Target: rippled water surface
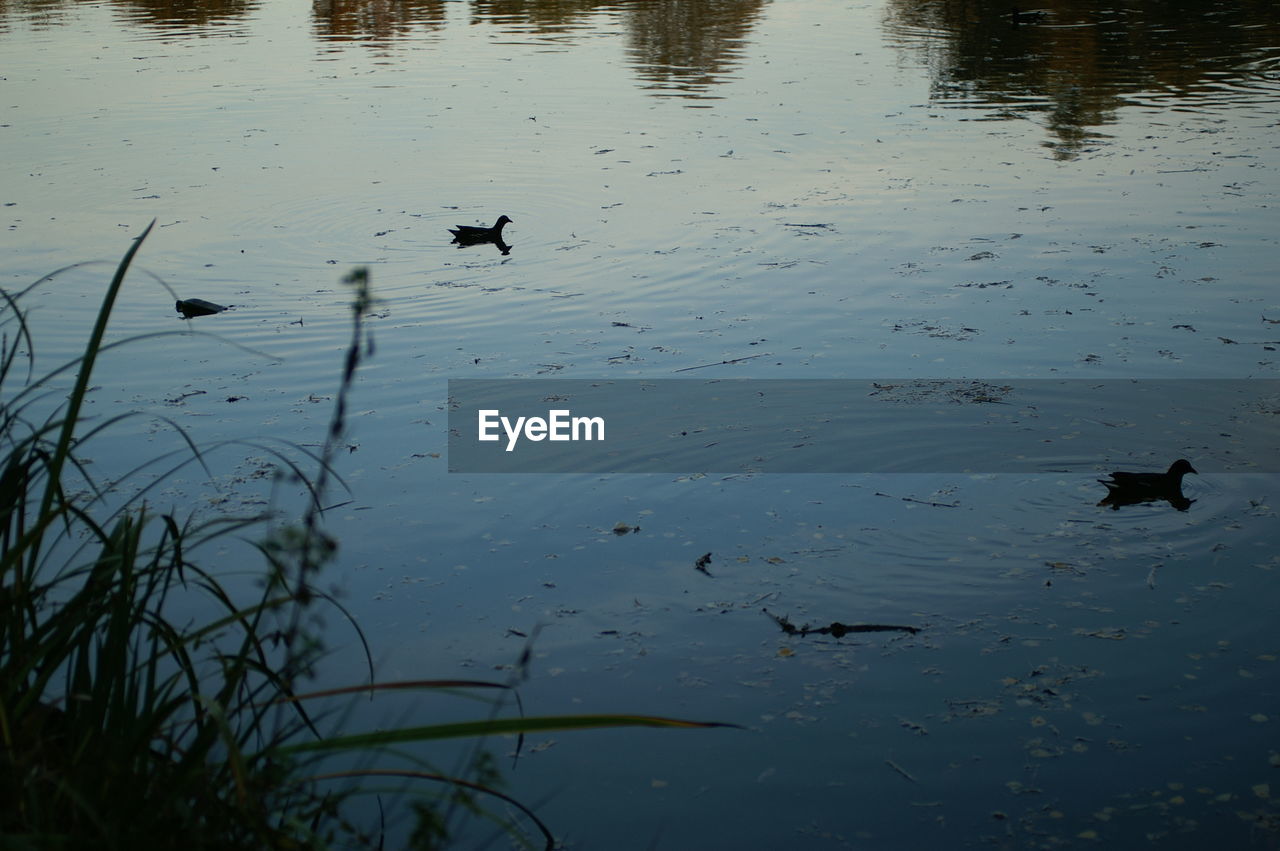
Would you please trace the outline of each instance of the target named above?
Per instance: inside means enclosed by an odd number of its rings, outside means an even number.
[[[1272,381],[1220,411],[1221,425],[1166,416],[1150,447],[1119,439],[1126,423],[1089,410],[1090,429],[1049,435],[1038,472],[785,474],[448,474],[449,379],[854,379],[876,382],[1088,380],[1162,379],[1174,410],[1215,411],[1191,395],[1208,380],[1276,379],[1279,324],[1280,21],[1271,2],[1051,2],[1013,18],[1006,3],[907,0],[735,2],[87,2],[0,0],[0,220],[9,293],[73,262],[114,259],[156,218],[111,326],[112,339],[143,336],[105,356],[91,401],[95,417],[139,409],[88,453],[103,476],[182,445],[163,416],[206,445],[243,438],[212,453],[212,477],[188,467],[154,497],[183,511],[223,512],[293,498],[271,482],[271,441],[320,442],[349,332],[345,272],[368,265],[380,301],[370,322],[377,345],[354,394],[343,473],[352,500],[329,515],[343,546],[331,577],[370,638],[384,680],[486,674],[513,663],[535,630],[533,675],[520,691],[528,713],[637,712],[736,722],[745,730],[592,732],[532,738],[508,783],[573,848],[1250,847],[1275,846],[1278,691],[1276,474],[1246,471],[1235,435],[1280,415]],[[111,264],[75,266],[27,292],[39,372],[71,356],[86,337]],[[845,436],[893,469],[929,470],[929,458],[953,458],[955,422],[993,399],[946,399],[935,419],[912,430],[870,424]],[[1181,456],[1204,468],[1183,485],[1190,502],[1102,507],[1099,475],[1117,469],[1159,471]],[[509,248],[450,245],[449,227],[491,223],[505,213]],[[334,623],[332,684],[361,677],[354,640]],[[174,297],[210,299],[233,309],[184,323],[173,310]],[[371,721],[473,708],[374,705]],[[836,634],[856,622],[914,626],[918,631]]]

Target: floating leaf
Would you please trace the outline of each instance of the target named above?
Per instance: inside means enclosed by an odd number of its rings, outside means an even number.
[[[977,717],[993,715],[997,714],[1000,710],[999,702],[984,700],[946,700],[952,717]]]
[[[1079,628],[1073,630],[1074,634],[1110,640],[1124,640],[1127,636],[1124,627],[1106,627],[1090,630]]]

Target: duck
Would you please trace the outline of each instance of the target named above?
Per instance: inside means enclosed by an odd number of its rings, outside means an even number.
[[[501,215],[491,228],[465,225],[458,225],[456,229],[450,229],[450,233],[454,236],[454,242],[465,243],[501,242],[502,234],[502,228],[513,221],[507,215]]]
[[[227,309],[227,307],[201,299],[194,298],[176,300],[176,311],[181,314],[184,319],[188,319],[199,316],[214,315]]]
[[[1012,7],[1009,18],[1014,25],[1025,23],[1037,23],[1043,20],[1048,16],[1046,10],[1022,10],[1016,6]]]
[[[1163,500],[1167,501],[1178,510],[1185,511],[1195,501],[1184,498],[1181,490],[1182,480],[1186,473],[1199,474],[1187,459],[1177,459],[1165,473],[1141,473],[1118,471],[1110,474],[1110,479],[1097,479],[1108,488],[1108,494],[1097,505],[1110,505],[1114,511],[1121,506]]]

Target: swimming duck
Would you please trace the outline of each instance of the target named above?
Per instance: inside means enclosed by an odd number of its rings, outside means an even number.
[[[226,307],[201,299],[181,299],[176,302],[176,311],[182,314],[184,319],[189,319],[198,316],[212,315],[224,311]]]
[[[1138,473],[1119,471],[1110,474],[1110,479],[1099,479],[1108,489],[1108,495],[1098,505],[1110,505],[1115,511],[1121,506],[1161,500],[1167,501],[1178,510],[1185,511],[1194,500],[1188,500],[1182,495],[1181,482],[1186,473],[1198,474],[1190,462],[1184,459],[1177,459],[1165,473]]]
[[[1036,23],[1040,22],[1046,18],[1047,12],[1043,10],[1022,10],[1015,6],[1011,8],[1010,19],[1013,24],[1032,23]]]
[[[502,229],[506,224],[513,221],[505,215],[501,215],[491,228],[463,225],[458,225],[456,229],[449,229],[454,236],[454,242],[461,243],[477,243],[501,241]]]

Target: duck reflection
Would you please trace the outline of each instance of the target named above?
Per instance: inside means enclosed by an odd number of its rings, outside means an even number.
[[[501,236],[495,236],[490,238],[463,238],[455,237],[451,244],[456,244],[459,249],[466,247],[470,247],[487,244],[491,244],[498,248],[501,254],[505,256],[510,254],[511,246],[504,242]]]
[[[1195,500],[1187,499],[1181,491],[1182,479],[1186,473],[1198,474],[1193,466],[1185,459],[1179,459],[1173,463],[1166,473],[1139,473],[1119,471],[1110,474],[1110,479],[1098,479],[1100,483],[1107,487],[1109,493],[1097,504],[1117,510],[1122,506],[1162,501],[1166,501],[1178,511],[1186,511]]]

